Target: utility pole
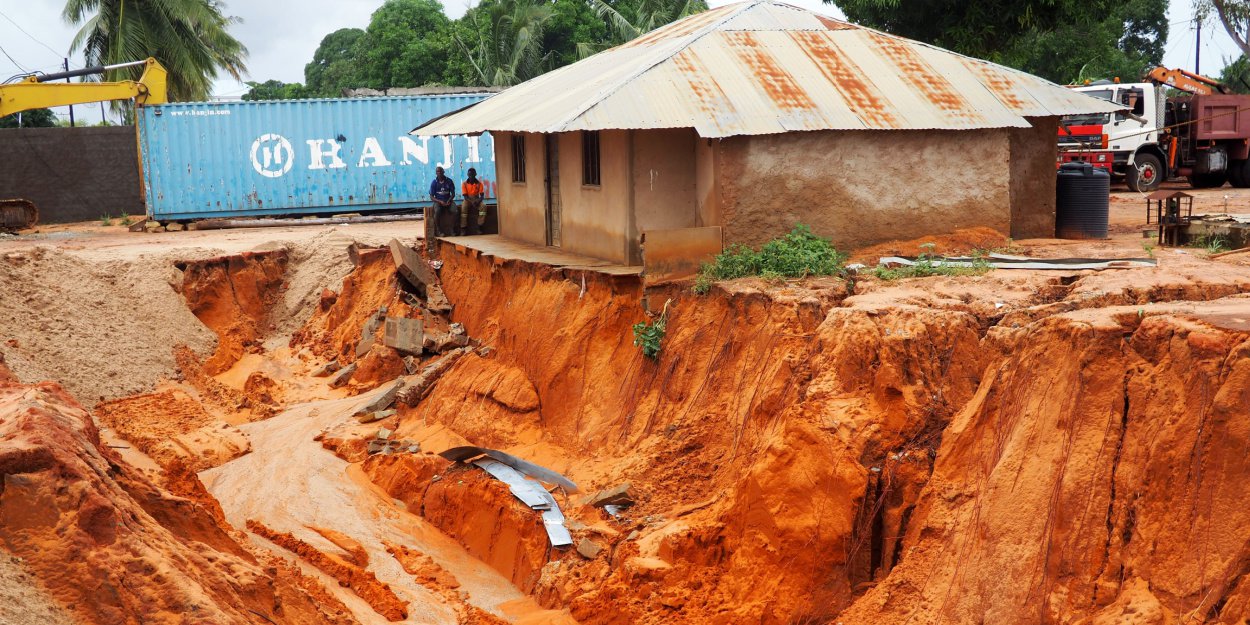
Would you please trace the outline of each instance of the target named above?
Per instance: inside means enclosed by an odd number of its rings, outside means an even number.
[[[69,112],[70,126],[71,128],[75,127],[75,121],[73,105],[71,104],[69,107]],[[68,58],[63,58],[64,65],[64,69],[67,73],[69,71]],[[65,82],[70,83],[71,79],[69,77],[65,77]]]
[[[1201,33],[1202,22],[1201,21],[1201,14],[1195,15],[1196,31],[1195,60],[1195,73],[1201,76],[1200,63]]]

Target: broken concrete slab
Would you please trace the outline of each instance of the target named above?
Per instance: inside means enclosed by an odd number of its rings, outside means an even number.
[[[440,353],[468,346],[470,342],[470,337],[462,334],[454,334],[443,332],[431,332],[424,335],[423,346],[425,351],[433,353]]]
[[[357,363],[353,363],[339,370],[330,380],[330,385],[332,388],[336,388],[344,386],[349,382],[357,367]]]
[[[403,279],[425,297],[427,309],[437,312],[450,312],[452,308],[439,284],[438,278],[428,264],[415,250],[404,245],[397,239],[392,239],[389,245],[397,271]]]
[[[587,538],[583,538],[579,542],[576,548],[578,554],[587,559],[592,560],[596,557],[603,551],[603,547],[597,543]]]
[[[445,353],[442,357],[426,366],[415,378],[410,378],[405,386],[396,398],[398,402],[407,406],[415,406],[426,396],[437,381],[457,360],[468,352],[468,347]]]
[[[395,317],[386,317],[385,322],[383,345],[408,354],[419,354],[423,351],[424,339],[424,324],[422,319]]]
[[[376,333],[386,316],[387,308],[383,305],[365,324],[362,328],[361,335],[361,339],[358,343],[356,349],[356,357],[361,358],[371,350],[376,341]]]
[[[625,507],[632,506],[636,501],[631,491],[632,485],[628,482],[614,488],[602,490],[589,498],[586,502],[589,506],[602,507],[610,505],[614,506]]]
[[[405,385],[405,380],[401,378],[395,380],[388,385],[382,393],[377,396],[366,405],[357,410],[356,414],[371,413],[388,409],[394,404],[398,395]]]
[[[314,377],[327,377],[341,368],[341,366],[337,359],[336,359],[326,363],[314,370],[311,374]]]
[[[373,411],[369,412],[357,413],[356,419],[359,423],[364,424],[375,422],[395,415],[397,411],[392,409],[387,410]]]
[[[420,362],[418,358],[414,356],[405,356],[403,359],[407,375],[413,375],[417,373],[420,366]]]

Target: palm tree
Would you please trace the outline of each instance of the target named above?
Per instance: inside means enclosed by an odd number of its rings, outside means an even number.
[[[87,66],[114,64],[154,57],[165,66],[169,74],[169,97],[176,101],[206,100],[210,94],[213,82],[222,71],[240,81],[245,73],[246,48],[228,32],[230,26],[239,22],[238,18],[225,16],[222,11],[225,6],[217,0],[67,0],[63,15],[66,22],[80,28],[71,45],[71,52],[82,51]],[[135,79],[143,68],[126,68],[110,72],[99,80]],[[114,108],[124,110],[127,104],[114,102]]]
[[[479,39],[471,49],[457,34],[455,38],[472,65],[482,85],[503,87],[518,84],[539,75],[548,69],[551,53],[542,51],[543,30],[546,23],[554,15],[550,3],[540,0],[500,0],[475,7],[471,12],[473,27]]]
[[[650,31],[685,17],[707,10],[706,0],[590,0],[590,4],[599,16],[607,22],[611,37],[608,42],[597,43],[578,43],[579,56],[584,58],[604,49],[630,41]]]

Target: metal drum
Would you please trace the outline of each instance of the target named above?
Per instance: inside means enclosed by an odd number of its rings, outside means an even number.
[[[1063,163],[1058,172],[1056,191],[1056,237],[1063,239],[1104,239],[1108,238],[1109,214],[1109,195],[1110,177],[1107,171],[1082,162]]]

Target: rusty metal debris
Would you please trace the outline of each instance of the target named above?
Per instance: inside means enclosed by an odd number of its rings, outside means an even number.
[[[34,203],[24,199],[2,199],[0,203],[0,232],[13,232],[34,227],[38,222],[39,212]]]
[[[1130,268],[1137,267],[1152,267],[1157,265],[1156,259],[1144,258],[1098,259],[1094,258],[1035,258],[997,254],[990,254],[984,257],[963,256],[918,258],[912,257],[882,257],[878,263],[882,266],[914,266],[923,262],[927,262],[937,266],[958,267],[986,266],[998,269],[1069,270]]]

